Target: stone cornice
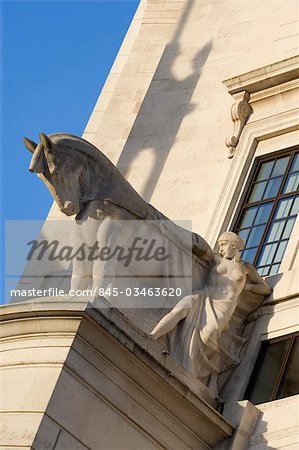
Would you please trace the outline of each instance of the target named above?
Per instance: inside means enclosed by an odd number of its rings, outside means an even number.
[[[299,76],[299,56],[294,56],[294,57],[271,64],[251,71],[225,80],[223,82],[230,94],[233,95],[243,91],[245,91],[250,94],[281,84],[297,79]]]
[[[223,81],[228,91],[233,97],[236,100],[231,109],[231,117],[234,124],[233,134],[225,139],[225,143],[228,148],[228,158],[232,159],[235,153],[245,126],[249,118],[254,112],[254,107],[253,102],[298,87],[299,67],[299,55],[294,57],[265,66]],[[270,112],[266,115],[270,116]]]

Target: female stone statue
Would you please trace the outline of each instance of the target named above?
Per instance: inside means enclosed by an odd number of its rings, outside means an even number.
[[[169,339],[170,353],[190,372],[210,388],[217,397],[217,376],[219,372],[221,349],[219,341],[223,332],[229,328],[230,320],[236,308],[242,290],[257,294],[266,295],[270,293],[270,289],[266,282],[261,278],[254,267],[241,259],[239,251],[244,248],[244,242],[239,236],[232,232],[225,232],[219,237],[218,244],[219,248],[218,253],[204,246],[200,247],[197,241],[196,255],[208,264],[208,276],[203,288],[182,299],[167,315],[163,317],[150,334],[156,340],[167,334]]]

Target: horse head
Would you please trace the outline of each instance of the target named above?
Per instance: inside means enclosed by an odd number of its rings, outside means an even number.
[[[48,135],[40,133],[40,143],[38,144],[24,137],[24,141],[27,148],[33,154],[29,168],[30,172],[36,172],[48,188],[62,211],[67,215],[79,214],[91,201],[100,200],[118,206],[140,218],[144,218],[148,211],[148,205],[104,154],[91,143],[80,137],[65,133],[56,133]]]
[[[80,213],[84,206],[81,196],[81,183],[84,172],[84,165],[80,156],[73,153],[58,144],[48,136],[40,132],[40,143],[38,144],[24,137],[24,142],[26,147],[33,155],[30,163],[29,170],[36,173],[39,178],[44,182],[63,213],[69,216]]]

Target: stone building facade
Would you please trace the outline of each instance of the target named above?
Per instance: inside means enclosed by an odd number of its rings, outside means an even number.
[[[3,306],[3,375],[8,397],[2,408],[4,420],[0,448],[69,449],[230,449],[237,450],[296,449],[299,445],[298,380],[299,326],[298,279],[298,188],[298,78],[299,74],[297,4],[296,0],[254,0],[242,2],[234,0],[141,0],[140,4],[91,116],[83,136],[106,154],[143,198],[172,220],[191,220],[193,229],[213,246],[224,230],[237,230],[247,241],[243,257],[255,265],[271,286],[272,293],[255,313],[248,318],[244,336],[249,338],[239,366],[233,371],[220,392],[225,405],[219,409],[206,387],[194,379],[173,360],[162,355],[158,344],[149,341],[143,330],[117,311],[109,312],[96,304],[87,309],[85,302],[74,305],[44,301]],[[54,204],[49,217],[58,218],[62,215]]]

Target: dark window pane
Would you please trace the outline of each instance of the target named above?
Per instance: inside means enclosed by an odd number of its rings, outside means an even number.
[[[281,237],[283,232],[286,221],[284,220],[276,222],[275,222],[271,224],[269,231],[266,238],[266,242],[269,243],[274,241],[278,241]]]
[[[299,338],[297,337],[294,344],[291,354],[278,391],[276,398],[280,398],[290,396],[299,393],[299,379],[298,375],[299,371]]]
[[[285,171],[289,160],[289,156],[278,159],[276,162],[274,168],[272,172],[271,177],[277,176],[279,175],[283,175]]]
[[[265,229],[265,225],[260,226],[254,227],[253,227],[249,236],[246,247],[247,246],[248,247],[258,246],[261,240],[263,233]]]
[[[254,248],[246,250],[244,250],[242,254],[242,258],[243,260],[252,264],[254,260],[256,254],[257,248],[257,247]]]
[[[290,236],[296,220],[295,216],[294,218],[289,219],[283,233],[282,238],[283,239],[289,239]]]
[[[299,212],[299,197],[298,195],[295,199],[294,203],[291,210],[290,215],[297,215]]]
[[[283,189],[283,193],[295,192],[296,191],[299,189],[299,173],[293,173],[295,174],[290,174],[287,178],[285,185]]]
[[[250,203],[261,200],[263,197],[264,192],[267,182],[263,181],[264,182],[260,182],[254,185],[250,196],[249,201]]]
[[[278,244],[277,243],[275,244],[268,244],[263,247],[258,263],[258,266],[262,266],[264,265],[271,264],[273,260]]]
[[[270,176],[271,171],[274,164],[274,161],[268,161],[270,162],[263,163],[260,168],[259,173],[258,171],[257,181],[268,179]]]
[[[279,373],[280,369],[286,350],[287,340],[268,345],[265,352],[261,367],[257,376],[257,380],[248,399],[254,404],[261,403],[271,400],[274,389]]]
[[[297,153],[294,158],[292,163],[290,171],[292,172],[295,171],[299,171],[299,153]]]
[[[281,241],[279,245],[274,259],[274,263],[279,263],[281,262],[287,246],[288,241]]]
[[[244,241],[246,246],[246,244],[249,233],[251,230],[250,228],[246,228],[248,229],[240,230],[238,233],[238,234]]]
[[[277,177],[279,178],[276,178],[269,180],[268,184],[263,196],[263,199],[275,197],[277,195],[282,179],[282,177]]]
[[[267,275],[271,276],[277,274],[279,272],[280,264],[281,263],[272,265],[270,270],[268,274]]]
[[[270,215],[273,204],[273,202],[270,202],[263,205],[259,206],[258,212],[254,221],[254,224],[260,224],[267,223],[268,220]]]
[[[274,219],[278,219],[287,217],[289,215],[293,200],[294,197],[290,197],[292,198],[283,199],[278,202],[278,204],[274,217]]]
[[[248,227],[252,225],[255,217],[256,212],[258,208],[256,207],[251,207],[246,210],[243,216],[240,226],[240,228],[244,228]]]

